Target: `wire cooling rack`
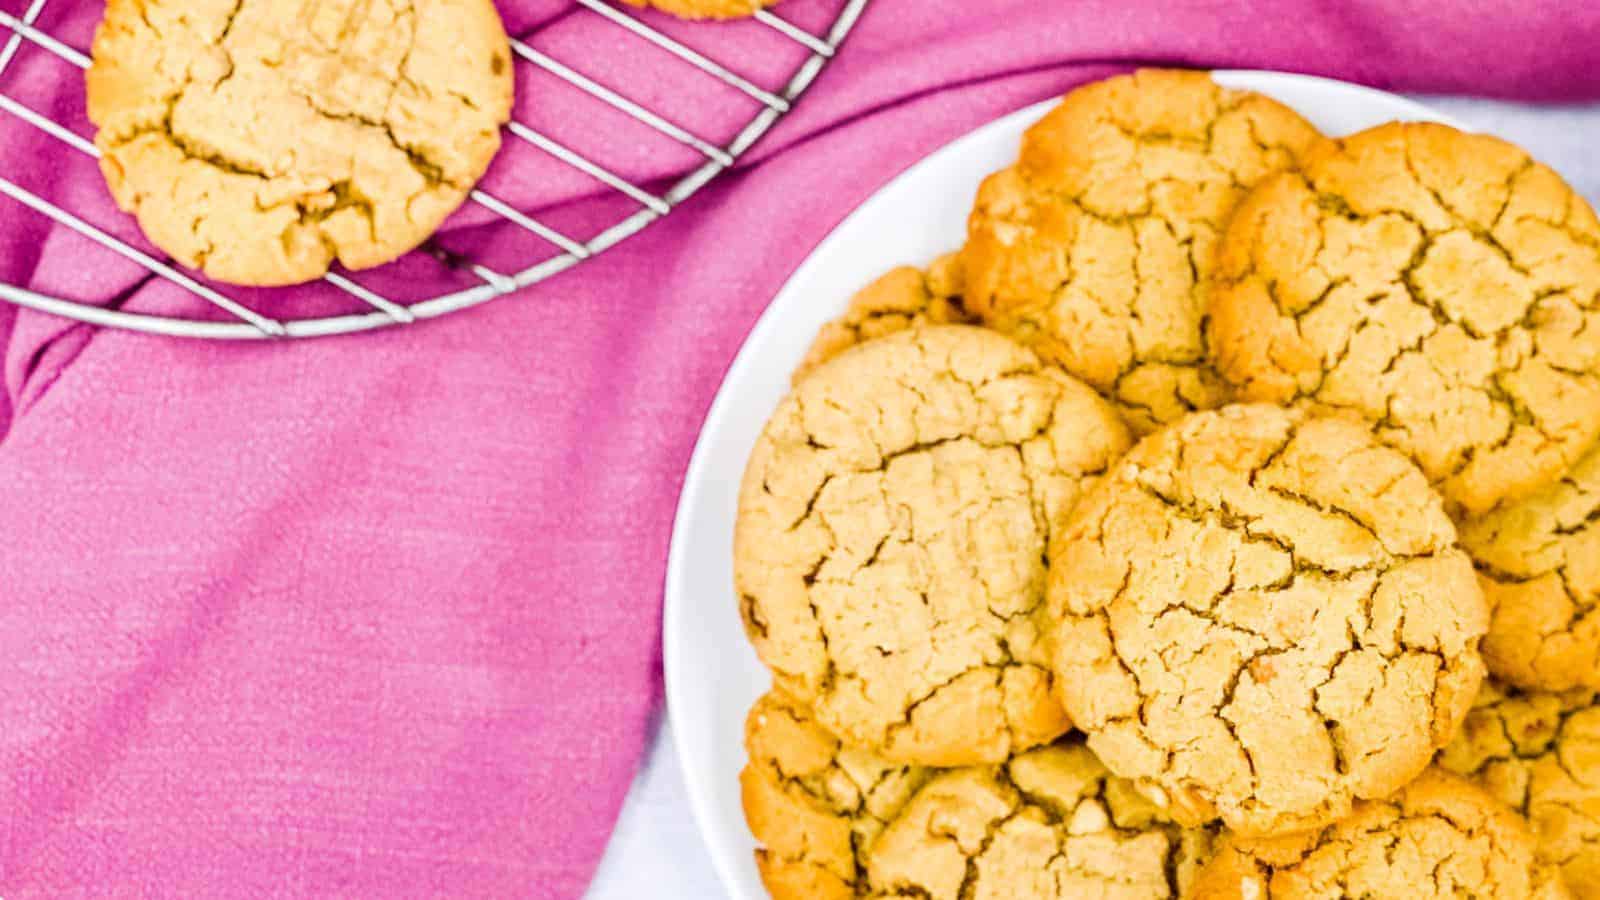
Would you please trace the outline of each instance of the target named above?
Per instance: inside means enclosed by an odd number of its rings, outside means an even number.
[[[840,46],[868,0],[842,0],[825,10],[832,22],[812,31],[765,10],[756,14],[754,23],[741,26],[701,25],[694,28],[744,27],[759,30],[791,54],[797,45],[803,53],[783,86],[770,89],[661,28],[599,0],[577,0],[573,14],[593,16],[615,28],[628,53],[668,53],[698,72],[686,73],[708,92],[733,90],[753,106],[754,114],[722,143],[693,133],[629,94],[650,93],[650,86],[607,85],[584,74],[583,59],[561,59],[514,38],[510,46],[518,61],[581,92],[584,101],[613,109],[645,127],[657,141],[670,141],[689,149],[704,162],[657,194],[573,147],[573,141],[513,119],[505,128],[510,138],[530,145],[552,160],[578,172],[626,204],[615,223],[586,238],[577,238],[499,199],[481,184],[467,201],[518,228],[531,246],[520,253],[519,269],[508,275],[483,260],[462,257],[428,245],[406,258],[429,255],[470,282],[464,287],[421,299],[392,298],[340,271],[330,271],[323,279],[345,309],[332,314],[294,316],[266,314],[274,293],[305,288],[254,289],[250,306],[227,287],[186,272],[68,209],[0,173],[1,194],[211,304],[217,318],[166,316],[95,305],[0,282],[0,300],[89,323],[182,337],[218,339],[300,338],[357,332],[411,323],[465,309],[541,281],[584,262],[670,214],[673,209],[731,166],[789,110]],[[89,66],[88,55],[50,32],[46,7],[52,0],[32,0],[20,16],[0,9],[0,142],[11,128],[35,127],[75,152],[98,158],[98,148],[66,123],[43,114],[17,97],[2,79],[21,51],[42,51],[80,71]],[[53,0],[57,8],[79,0]]]

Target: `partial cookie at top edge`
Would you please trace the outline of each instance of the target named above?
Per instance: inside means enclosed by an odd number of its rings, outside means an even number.
[[[973,318],[965,311],[962,300],[964,280],[958,253],[948,253],[936,259],[924,270],[909,266],[899,266],[876,278],[852,297],[844,313],[828,322],[821,328],[792,377],[796,381],[845,350],[862,342],[920,325],[935,324],[974,324]]]
[[[1212,343],[1219,369],[1244,399],[1307,404],[1356,412],[1387,442],[1413,456],[1455,509],[1471,517],[1528,494],[1557,478],[1600,435],[1600,224],[1591,208],[1555,173],[1507,142],[1430,123],[1391,123],[1317,146],[1297,172],[1274,176],[1257,187],[1239,208],[1219,247],[1211,305]]]
[[[1579,900],[1600,900],[1600,705],[1593,691],[1576,690],[1559,693],[1521,691],[1490,683],[1480,695],[1456,739],[1439,755],[1440,766],[1465,776],[1528,819],[1536,833],[1538,861],[1560,869],[1569,890]]]
[[[926,326],[883,337],[852,348],[802,379],[771,417],[747,464],[735,534],[735,581],[749,635],[782,687],[812,707],[819,721],[845,740],[898,761],[943,765],[1000,762],[1014,751],[1050,741],[1069,725],[1050,693],[1050,675],[1040,633],[1046,541],[1086,481],[1105,470],[1129,443],[1125,428],[1105,401],[1001,334],[964,326]]]
[[[206,2],[112,0],[96,33],[87,81],[89,118],[95,123],[103,173],[119,207],[135,215],[149,239],[181,263],[220,280],[252,286],[304,282],[323,274],[335,260],[354,270],[385,263],[419,244],[462,202],[499,147],[499,126],[509,118],[512,89],[511,57],[499,17],[489,0],[421,0],[414,4],[333,2],[309,8],[261,0],[210,0]]]
[[[1492,616],[1482,651],[1491,672],[1512,683],[1529,689],[1562,690],[1578,687],[1600,689],[1600,449],[1594,449],[1558,481],[1531,496],[1461,526],[1462,543],[1477,564]]]
[[[718,20],[748,17],[773,4],[778,0],[623,0],[630,5],[641,8],[653,8],[681,18],[692,20]]]
[[[756,859],[764,883],[775,900],[842,900],[846,898],[898,896],[913,890],[932,900],[956,900],[967,871],[973,872],[972,896],[1007,889],[1016,900],[1062,900],[1087,895],[1146,900],[1180,896],[1210,853],[1210,832],[1182,832],[1127,783],[1111,776],[1075,735],[1013,757],[1003,765],[940,770],[891,764],[867,752],[849,749],[809,718],[804,706],[776,689],[757,702],[747,722],[746,744],[750,760],[740,775],[747,821],[760,846]],[[934,822],[955,824],[953,830],[988,829],[989,839],[960,845],[930,836],[927,826]]]
[[[1186,825],[1220,819],[1234,831],[1257,835],[1317,827],[1345,815],[1355,799],[1386,796],[1416,775],[1453,735],[1483,677],[1477,646],[1488,616],[1473,570],[1438,499],[1409,459],[1377,443],[1361,424],[1257,404],[1195,414],[1142,440],[1076,507],[1051,554],[1049,601],[1055,632],[1055,681],[1073,723],[1088,733],[1090,746],[1117,775],[1138,779]]]
[[[1533,840],[1524,821],[1478,788],[1451,774],[1431,768],[1391,798],[1359,802],[1348,819],[1314,832],[1253,840],[1224,837],[1214,858],[1201,870],[1192,896],[1197,900],[1305,900],[1346,897],[1402,897],[1426,900],[1460,897],[1492,897],[1498,900],[1565,900],[1570,896],[1554,871],[1534,860]]]
[[[968,273],[968,307],[1111,398],[1140,434],[1189,412],[1221,405],[1228,396],[1207,358],[1204,289],[1215,241],[1243,192],[1264,176],[1291,166],[1319,135],[1292,109],[1260,95],[1222,88],[1204,72],[1145,70],[1076,88],[1024,136],[1019,162],[985,180],[971,214],[963,256]]]

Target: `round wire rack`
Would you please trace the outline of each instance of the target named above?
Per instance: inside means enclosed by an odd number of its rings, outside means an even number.
[[[462,275],[467,285],[425,298],[390,297],[351,274],[333,269],[324,276],[325,289],[337,296],[337,313],[293,316],[267,314],[272,294],[305,288],[249,289],[254,303],[239,299],[241,292],[190,273],[112,233],[115,226],[98,224],[1,173],[0,194],[210,304],[217,318],[156,315],[70,299],[0,281],[0,300],[93,324],[174,336],[213,339],[299,338],[350,333],[408,324],[472,307],[539,282],[594,257],[660,219],[736,163],[794,104],[840,47],[868,0],[831,0],[819,11],[813,3],[811,28],[764,10],[741,27],[757,30],[776,45],[764,54],[801,52],[782,86],[763,87],[732,61],[718,61],[668,30],[599,0],[575,0],[574,15],[591,16],[617,30],[628,54],[669,54],[693,70],[684,72],[707,95],[692,102],[726,102],[712,92],[736,91],[755,112],[725,140],[698,135],[636,97],[654,86],[610,84],[584,73],[584,59],[561,58],[514,37],[509,44],[517,61],[580,92],[583,101],[625,116],[646,129],[654,140],[685,146],[702,162],[662,191],[655,192],[620,175],[591,152],[579,152],[572,137],[514,119],[504,129],[511,139],[538,149],[540,155],[597,183],[598,189],[626,204],[613,223],[582,239],[505,202],[480,183],[466,201],[524,233],[528,246],[515,252],[520,268],[463,256],[429,244],[390,266],[416,265],[421,256]],[[69,123],[40,112],[7,86],[4,77],[21,51],[43,52],[80,72],[91,63],[86,53],[49,29],[48,0],[31,0],[20,16],[0,8],[0,132],[0,141],[14,128],[36,128],[73,152],[97,159],[100,151]],[[594,127],[588,115],[565,115],[562,119],[578,130]],[[78,0],[54,0],[55,6],[69,6]],[[685,26],[713,30],[725,25]]]

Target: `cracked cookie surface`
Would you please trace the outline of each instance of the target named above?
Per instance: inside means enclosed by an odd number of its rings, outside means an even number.
[[[877,750],[888,759],[931,765],[998,763],[1017,750],[1051,741],[1069,726],[1054,697],[1042,630],[1046,542],[1088,481],[1124,452],[1129,438],[1115,411],[1088,387],[1050,367],[1008,337],[979,328],[953,325],[913,328],[853,347],[801,380],[768,422],[750,457],[742,486],[735,532],[735,584],[748,634],[782,689],[809,705],[823,725],[854,746]]]
[[[1315,898],[1402,897],[1414,900],[1437,898],[1491,898],[1499,900],[1564,900],[1570,896],[1553,870],[1535,862],[1532,836],[1523,820],[1481,790],[1453,775],[1432,768],[1390,799],[1359,802],[1349,818],[1319,831],[1273,838],[1249,839],[1223,838],[1215,856],[1202,870],[1195,885],[1194,900],[1311,900]]]
[[[1476,563],[1491,611],[1491,626],[1482,646],[1490,672],[1520,687],[1560,691],[1578,687],[1600,689],[1600,450],[1592,450],[1556,483],[1527,498],[1461,526],[1461,541]]]
[[[629,5],[641,8],[653,8],[681,18],[693,20],[742,18],[753,15],[758,11],[774,4],[778,0],[623,0]]]
[[[1096,897],[1111,900],[1160,900],[1182,896],[1211,851],[1211,832],[1180,830],[1126,781],[1113,777],[1083,743],[1072,739],[1020,754],[998,768],[961,768],[934,776],[906,804],[872,844],[864,862],[869,897],[911,897],[933,900],[1054,900]]]
[[[862,342],[924,324],[973,324],[973,319],[964,308],[962,298],[964,280],[959,254],[951,253],[935,259],[925,271],[909,266],[896,267],[878,278],[853,295],[845,312],[822,327],[792,377],[796,381],[845,350]]]
[[[756,855],[763,882],[775,900],[846,900],[858,897],[918,896],[930,900],[1003,897],[1022,900],[1091,896],[1148,900],[1180,896],[1210,853],[1211,832],[1180,830],[1127,782],[1112,776],[1076,736],[1017,755],[1001,766],[938,769],[889,763],[869,752],[846,748],[810,717],[804,706],[776,689],[758,701],[747,720],[746,739],[749,761],[740,777],[746,819],[761,846]]]
[[[845,747],[815,720],[803,705],[777,688],[760,698],[747,716],[745,738],[748,761],[740,776],[742,802],[748,826],[762,848],[755,853],[760,876],[775,900],[844,900],[858,896],[864,889],[862,853],[936,770],[887,762],[874,753]]]
[[[969,221],[969,238],[963,252],[968,273],[968,307],[1111,398],[1140,434],[1193,410],[1220,406],[1227,393],[1207,360],[1204,289],[1218,235],[1245,190],[1265,176],[1290,166],[1318,135],[1296,112],[1259,94],[1223,89],[1202,72],[1144,70],[1077,88],[1025,135],[1018,163],[984,181]]]
[[[181,263],[222,281],[248,285],[287,285],[317,278],[335,261],[356,270],[386,263],[418,245],[462,202],[499,147],[499,126],[509,118],[513,79],[506,35],[490,0],[111,0],[95,38],[87,82],[89,118],[96,124],[102,171],[119,207],[134,214],[150,240]]]
[[[1243,399],[1305,403],[1360,413],[1384,441],[1411,455],[1457,511],[1473,516],[1553,482],[1594,440],[1600,427],[1600,227],[1593,210],[1554,173],[1509,143],[1432,123],[1392,123],[1316,147],[1298,171],[1268,178],[1241,204],[1221,243],[1211,296],[1212,343],[1219,369]]]
[[[1580,900],[1600,900],[1600,705],[1594,692],[1581,689],[1559,693],[1525,692],[1490,684],[1479,697],[1456,739],[1439,756],[1439,765],[1469,778],[1530,821],[1537,839],[1537,857],[1543,864],[1559,867],[1569,890]]]
[[[1439,501],[1414,463],[1376,441],[1361,423],[1248,404],[1193,415],[1141,441],[1076,507],[1051,554],[1049,605],[1055,623],[1055,681],[1072,721],[1089,734],[1089,745],[1118,775],[1137,779],[1186,826],[1219,819],[1236,832],[1258,835],[1315,827],[1345,815],[1356,798],[1386,796],[1418,773],[1454,733],[1482,680],[1483,666],[1477,648],[1488,613],[1471,566]]]

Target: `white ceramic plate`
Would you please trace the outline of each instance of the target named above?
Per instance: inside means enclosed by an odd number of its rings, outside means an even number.
[[[797,269],[752,330],[728,372],[703,425],[688,471],[677,511],[665,583],[664,652],[667,701],[693,812],[723,884],[737,900],[765,899],[753,860],[754,842],[743,821],[737,776],[746,759],[742,744],[744,716],[771,681],[745,638],[732,587],[732,545],[738,488],[747,457],[766,420],[788,390],[791,373],[821,326],[844,310],[853,292],[896,264],[923,264],[963,243],[967,214],[981,178],[1015,160],[1022,132],[1057,102],[1052,100],[1015,112],[969,133],[913,165],[873,195],[838,226]],[[1328,79],[1260,71],[1218,71],[1213,77],[1226,86],[1255,90],[1291,105],[1326,134],[1342,135],[1393,119],[1449,121],[1417,103],[1380,91]]]

